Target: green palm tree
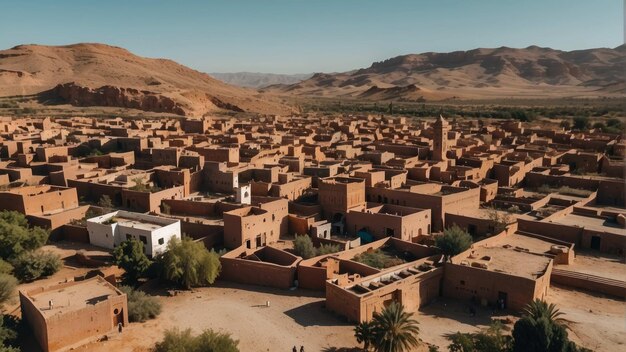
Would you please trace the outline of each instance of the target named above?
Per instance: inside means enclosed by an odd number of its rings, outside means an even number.
[[[364,350],[368,351],[370,344],[374,341],[373,330],[374,326],[372,322],[365,321],[360,323],[355,326],[354,331],[355,337],[358,343],[364,343]]]
[[[404,311],[404,306],[394,301],[380,313],[375,313],[372,320],[374,336],[374,347],[377,352],[401,352],[408,351],[419,344],[417,337],[419,332],[418,323],[413,317],[413,313],[408,313]]]
[[[546,318],[549,322],[560,325],[566,325],[566,320],[562,318],[563,314],[553,303],[549,304],[544,301],[539,299],[535,299],[524,308],[524,313],[529,317],[535,320],[537,320],[542,317]]]

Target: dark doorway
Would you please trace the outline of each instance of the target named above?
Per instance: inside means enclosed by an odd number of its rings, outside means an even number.
[[[260,235],[256,237],[256,247],[261,247],[262,245],[262,239]]]
[[[114,311],[114,326],[117,327],[119,323],[120,324],[124,325],[123,313],[123,309],[118,309],[117,307]]]
[[[394,237],[395,232],[394,229],[389,228],[385,228],[385,237]]]
[[[592,236],[591,241],[590,248],[596,250],[600,250],[601,244],[601,240],[600,236]]]
[[[501,309],[506,309],[507,307],[507,298],[508,294],[505,292],[498,291],[498,308]]]
[[[468,226],[468,233],[473,237],[475,237],[477,233],[477,229],[476,225],[472,224],[471,224],[469,225]]]

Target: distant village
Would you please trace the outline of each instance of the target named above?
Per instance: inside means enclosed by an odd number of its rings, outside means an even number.
[[[314,291],[326,297],[320,310],[353,325],[369,321],[395,301],[413,313],[442,298],[518,313],[533,301],[549,298],[552,284],[622,299],[626,298],[626,279],[603,266],[623,265],[626,248],[625,162],[626,144],[622,136],[591,129],[580,131],[554,123],[448,118],[417,119],[401,117],[310,114],[306,116],[192,117],[155,119],[66,117],[0,118],[0,211],[22,213],[30,227],[48,230],[48,246],[72,243],[72,251],[64,257],[64,264],[88,269],[88,274],[40,284],[37,279],[18,286],[20,307],[16,312],[43,351],[65,351],[114,333],[122,339],[129,322],[128,293],[119,288],[127,272],[113,259],[115,251],[131,242],[140,243],[145,256],[151,260],[167,255],[171,242],[193,241],[220,258],[216,281],[300,292]],[[447,245],[446,237],[468,238],[466,245]],[[146,275],[136,279],[137,288],[155,280]],[[594,256],[594,265],[580,258]]]

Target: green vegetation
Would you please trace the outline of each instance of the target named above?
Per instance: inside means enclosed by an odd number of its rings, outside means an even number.
[[[113,204],[111,198],[107,195],[102,195],[98,202],[98,206],[105,209],[105,212],[107,212],[111,209],[112,209],[114,205]]]
[[[448,337],[451,342],[448,348],[450,352],[488,352],[509,351],[512,347],[512,338],[502,333],[503,327],[501,323],[497,322],[493,322],[489,328],[476,333],[464,333],[458,332]]]
[[[130,322],[144,322],[147,320],[156,318],[161,312],[162,307],[159,301],[154,297],[146,295],[144,292],[135,290],[128,286],[121,286],[119,289],[127,295],[128,309],[128,317]]]
[[[212,329],[205,330],[199,335],[193,336],[190,329],[182,330],[175,329],[165,331],[164,339],[155,345],[153,352],[238,352],[238,341],[233,339],[230,334],[214,332]]]
[[[497,322],[493,323],[489,329],[474,333],[462,333],[458,332],[448,337],[451,342],[447,349],[452,352],[587,352],[591,350],[578,346],[569,340],[565,321],[562,317],[563,315],[554,304],[549,304],[538,299],[528,304],[524,311],[524,315],[515,324],[511,336],[504,335],[502,325]]]
[[[221,264],[219,260],[219,255],[213,251],[208,251],[204,245],[200,242],[195,242],[190,237],[185,237],[181,240],[173,237],[167,245],[167,250],[159,259],[162,266],[162,275],[164,279],[175,282],[187,289],[197,286],[205,286],[213,283],[217,277],[221,269]]]
[[[495,235],[500,233],[505,230],[508,225],[513,222],[512,218],[509,214],[505,212],[501,212],[494,208],[490,208],[487,215],[489,219],[492,224],[493,228],[491,235]],[[519,208],[518,208],[511,211],[515,213],[519,212]]]
[[[171,208],[168,204],[164,203],[162,203],[161,206],[161,212],[164,214],[169,215],[171,212]]]
[[[549,305],[544,301],[537,299],[528,305],[525,310],[525,315],[515,323],[513,333],[513,352],[565,351],[570,352],[587,350],[579,347],[568,339],[568,334],[562,318],[562,313],[552,304]]]
[[[39,250],[22,253],[12,261],[14,275],[22,282],[30,282],[40,278],[49,276],[57,272],[62,266],[61,260],[59,256],[50,252]]]
[[[34,250],[39,248],[47,242],[49,234],[47,230],[37,227],[29,227],[26,219],[23,214],[13,211],[2,211],[0,214],[0,258],[4,260],[10,260],[25,252]]]
[[[402,264],[406,261],[396,256],[391,255],[380,249],[376,249],[362,253],[354,257],[353,260],[364,264],[374,268],[383,269]]]
[[[364,345],[364,350],[368,351],[370,346],[374,341],[374,324],[368,321],[364,321],[356,325],[354,329],[354,334],[358,344],[363,343]]]
[[[153,193],[162,190],[158,187],[147,184],[142,178],[137,177],[137,178],[132,179],[135,183],[136,184],[128,189],[131,190],[141,192],[148,192]]]
[[[562,186],[557,188],[553,188],[545,184],[535,189],[535,191],[539,193],[546,194],[558,193],[564,195],[568,195],[580,197],[587,197],[593,193],[592,191],[583,189],[572,188],[567,186]]]
[[[573,128],[579,130],[585,130],[589,128],[591,126],[590,119],[588,116],[575,116],[573,119]]]
[[[61,265],[60,258],[52,253],[37,250],[45,244],[50,233],[46,230],[38,227],[29,227],[26,219],[23,214],[13,211],[2,211],[0,214],[0,274],[9,276],[12,273],[23,282],[33,281],[43,276],[48,276],[58,271]],[[4,280],[11,280],[5,277]]]
[[[18,283],[16,278],[9,274],[3,273],[0,276],[0,307],[5,303],[12,297],[14,293]]]
[[[21,320],[13,316],[9,315],[2,315],[0,318],[0,352],[17,352],[21,351],[19,347],[17,342],[20,329]]]
[[[322,244],[317,250],[317,254],[320,255],[325,255],[339,252],[341,250],[339,245],[327,244]]]
[[[294,243],[294,253],[304,259],[308,259],[316,256],[330,254],[338,252],[341,250],[339,245],[327,244],[322,244],[319,248],[315,248],[311,239],[309,235],[296,235]]]
[[[358,324],[354,329],[355,337],[359,343],[363,343],[366,351],[371,345],[375,351],[382,352],[398,352],[411,351],[420,344],[417,337],[419,332],[418,322],[413,317],[413,313],[407,313],[402,305],[396,302],[392,302],[389,306],[385,307],[381,313],[375,312],[371,321]]]
[[[142,242],[134,239],[130,239],[121,243],[114,251],[114,257],[115,263],[120,268],[124,269],[125,272],[123,276],[123,280],[125,284],[136,285],[139,279],[144,276],[151,264],[151,262],[144,253],[144,247]]]
[[[435,243],[437,247],[441,249],[442,253],[449,259],[450,257],[458,254],[470,248],[472,241],[472,237],[464,230],[455,224],[455,225],[444,230],[444,234],[435,238]]]
[[[591,100],[577,99],[555,100],[551,102],[532,100],[525,101],[517,100],[515,105],[508,105],[500,101],[483,102],[472,104],[465,104],[461,102],[439,102],[393,101],[393,110],[389,110],[389,105],[376,102],[345,99],[319,98],[314,98],[298,102],[304,113],[311,112],[340,113],[383,114],[419,117],[431,117],[441,115],[448,117],[455,116],[469,118],[517,119],[521,121],[530,121],[538,117],[544,117],[552,119],[561,119],[565,117],[584,116],[594,117],[609,116],[622,113],[623,109],[623,102],[618,99]]]
[[[304,259],[308,259],[316,256],[316,250],[312,242],[311,238],[307,235],[299,235],[301,236],[296,235],[294,243],[294,250],[295,254],[303,258]]]

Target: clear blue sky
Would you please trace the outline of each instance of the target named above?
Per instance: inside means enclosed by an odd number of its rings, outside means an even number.
[[[298,73],[342,71],[369,66],[372,62],[403,54],[420,52],[465,50],[477,47],[525,47],[533,44],[567,50],[597,47],[616,47],[624,41],[624,0],[248,0],[199,1],[163,0],[0,0],[0,49],[27,43],[58,45],[82,42],[100,42],[123,47],[141,56],[169,58],[204,72],[254,71],[259,72]]]

